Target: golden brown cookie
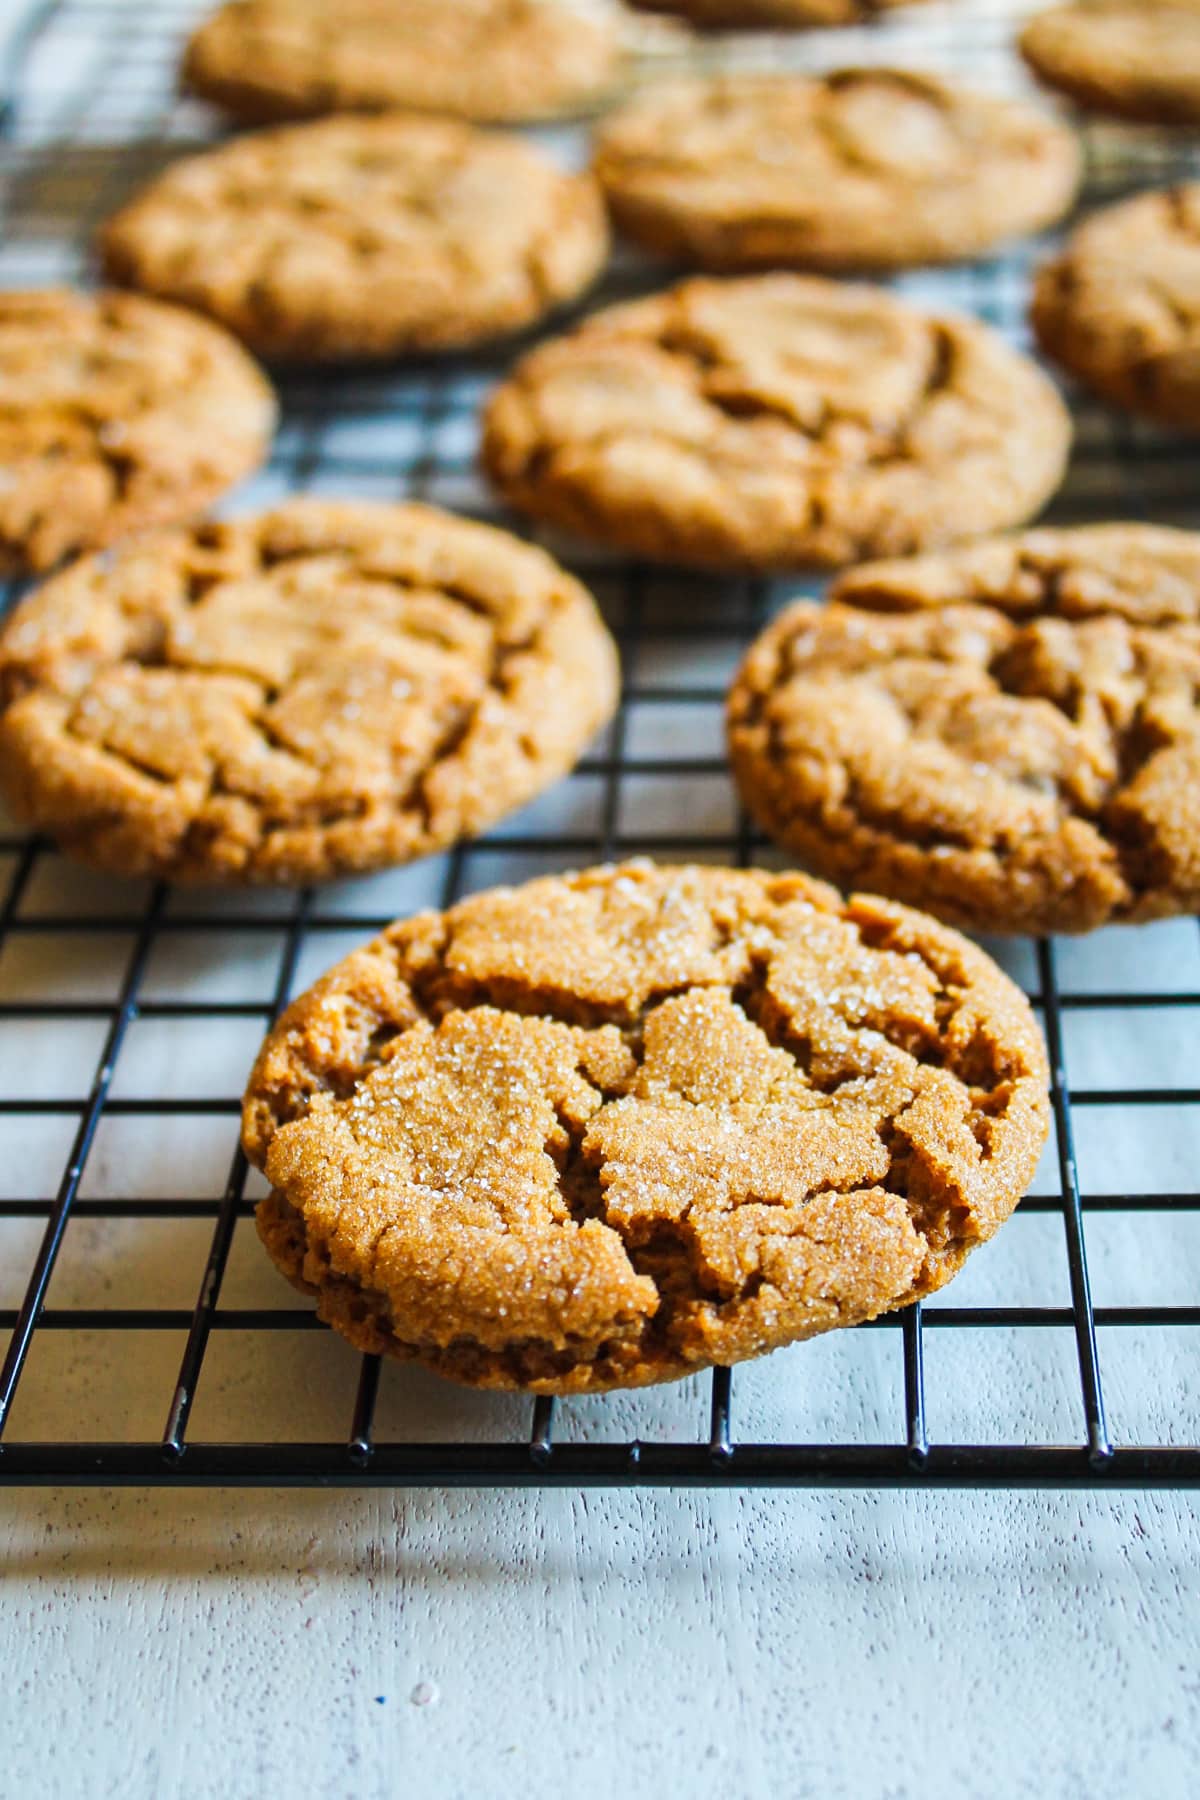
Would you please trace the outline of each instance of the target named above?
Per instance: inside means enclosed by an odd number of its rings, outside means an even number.
[[[1034,288],[1031,320],[1044,351],[1108,401],[1174,426],[1200,429],[1200,182],[1144,194],[1096,213],[1074,232],[1062,254],[1039,271]]]
[[[311,0],[231,0],[200,26],[187,45],[182,74],[184,87],[218,104],[239,120],[253,124],[347,112],[411,109],[499,123],[544,118],[595,105],[618,77],[622,56],[615,12],[553,0]]]
[[[211,324],[175,308],[120,293],[83,294],[52,289],[0,292],[0,576],[49,568],[71,552],[99,547],[146,525],[184,520],[199,513],[262,461],[277,418],[274,397],[266,379],[238,345]]]
[[[916,4],[919,0],[627,0],[636,10],[674,14],[701,29],[750,29],[755,28],[794,29],[863,23],[900,7]]]
[[[564,173],[534,148],[515,138],[448,121],[395,115],[339,118],[245,136],[172,166],[110,221],[102,234],[101,255],[110,278],[208,312],[267,358],[319,360],[379,357],[472,344],[524,328],[586,287],[605,263],[608,239],[602,199],[591,176]]]
[[[802,876],[637,863],[503,888],[401,923],[339,965],[291,1007],[268,1037],[251,1077],[242,1113],[246,1151],[273,1184],[258,1213],[260,1236],[283,1273],[318,1300],[319,1314],[363,1350],[417,1359],[439,1373],[480,1386],[575,1392],[666,1381],[711,1364],[727,1364],[909,1304],[943,1285],[1009,1214],[1031,1180],[1048,1127],[1046,1056],[1026,1000],[981,951],[924,916],[869,896],[849,900]]]
[[[1069,208],[1078,186],[1081,156],[1069,130],[1033,108],[975,93],[927,75],[888,69],[847,69],[823,76],[722,75],[655,86],[607,121],[598,135],[594,167],[618,228],[646,247],[707,269],[806,268],[837,271],[898,268],[977,255],[1005,238],[1051,225]]]
[[[1070,419],[1052,386],[1032,364],[974,319],[927,316],[881,290],[789,274],[734,280],[691,280],[653,298],[604,310],[522,359],[485,409],[484,464],[502,495],[538,519],[654,559],[733,570],[765,570],[929,547],[1025,520],[1041,506],[1061,480],[1070,442]]]
[[[746,804],[768,831],[820,872],[845,883],[863,883],[967,927],[990,932],[1072,932],[1198,910],[1200,897],[1200,535],[1122,523],[985,541],[946,555],[862,566],[834,583],[827,607],[802,602],[776,620],[752,648],[731,690],[728,718],[732,761]]]
[[[614,706],[618,679],[614,648],[586,591],[543,553],[500,532],[420,505],[340,504],[299,499],[255,518],[146,537],[112,557],[81,560],[21,604],[0,631],[0,781],[16,814],[94,866],[196,882],[311,882],[407,860],[482,830],[567,772]]]
[[[1087,0],[1086,4],[1060,6],[1038,15],[1025,26],[1019,46],[1027,62],[1045,82],[1065,93],[1089,110],[1150,123],[1192,125],[1200,123],[1200,0]]]

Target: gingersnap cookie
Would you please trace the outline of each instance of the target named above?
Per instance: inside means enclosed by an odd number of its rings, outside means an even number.
[[[863,566],[834,583],[827,606],[799,603],[774,622],[751,649],[732,687],[728,712],[730,750],[741,793],[763,827],[816,870],[845,883],[862,883],[969,928],[990,932],[1074,932],[1200,910],[1200,536],[1164,528],[1121,524],[1039,532],[981,543],[941,556]]]
[[[567,772],[616,703],[615,649],[587,592],[544,554],[502,532],[422,506],[294,501],[261,516],[142,538],[108,559],[81,559],[20,605],[0,631],[0,782],[16,814],[86,862],[125,874],[217,883],[314,881],[409,860],[483,829]]]
[[[1031,316],[1036,335],[1046,353],[1104,398],[1121,407],[1178,427],[1200,429],[1200,182],[1142,194],[1096,213],[1074,232],[1061,255],[1042,268],[1035,279]]]
[[[729,570],[768,570],[928,547],[1027,519],[1059,485],[1069,448],[1070,420],[1052,385],[1031,363],[976,320],[926,315],[878,289],[789,274],[733,280],[691,280],[649,299],[607,309],[524,357],[491,399],[484,416],[483,463],[503,496],[534,517],[649,558]]]
[[[330,113],[411,109],[497,123],[545,118],[596,105],[620,74],[622,52],[615,11],[541,0],[347,0],[231,0],[197,28],[186,49],[181,84],[250,124],[313,117]]]
[[[608,238],[602,198],[591,176],[565,173],[527,143],[450,121],[394,116],[337,118],[245,136],[173,165],[110,221],[100,239],[103,263],[110,278],[208,312],[266,357],[284,359],[370,358],[473,344],[524,328],[586,287],[604,265]]]
[[[341,963],[291,1006],[264,1043],[243,1102],[243,1144],[273,1186],[257,1212],[260,1237],[285,1276],[317,1298],[319,1315],[363,1350],[416,1359],[441,1374],[478,1386],[573,1392],[642,1385],[733,1362],[906,1305],[941,1287],[1008,1216],[1032,1178],[1048,1128],[1047,1060],[1026,999],[979,949],[922,915],[870,896],[850,899],[801,876],[636,862],[499,889],[401,923]]]
[[[1080,156],[1073,134],[1035,109],[967,91],[929,76],[890,69],[848,69],[818,77],[732,74],[655,86],[605,123],[598,137],[594,168],[619,229],[644,246],[707,269],[726,270],[791,267],[830,270],[891,269],[976,255],[1008,237],[1056,222],[1070,206],[1079,183]]]
[[[1200,124],[1200,0],[1087,0],[1086,4],[1059,6],[1036,16],[1025,27],[1018,42],[1024,58],[1039,77],[1089,110],[1143,122],[1188,125]]]
[[[70,553],[108,544],[131,530],[194,517],[263,460],[277,419],[274,396],[264,376],[236,343],[214,326],[181,310],[121,293],[86,294],[47,289],[0,292],[0,577],[49,568]]]
[[[917,4],[920,0],[627,0],[636,10],[674,14],[701,29],[748,29],[757,28],[792,29],[865,23],[902,6]]]

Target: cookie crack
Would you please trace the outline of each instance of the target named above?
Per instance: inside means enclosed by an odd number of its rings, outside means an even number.
[[[949,331],[930,320],[934,352],[921,389],[896,416],[881,425],[868,424],[859,410],[842,406],[822,394],[816,402],[814,416],[801,418],[786,398],[764,393],[760,385],[738,392],[735,384],[748,378],[745,367],[703,347],[703,357],[692,347],[688,352],[699,364],[703,376],[695,386],[705,403],[735,423],[776,419],[786,425],[796,438],[819,449],[830,447],[837,433],[848,427],[863,434],[864,440],[853,459],[847,457],[845,443],[837,443],[838,463],[851,462],[854,467],[878,469],[912,460],[911,430],[936,397],[954,385],[955,349]],[[766,449],[751,457],[732,446],[706,443],[702,447],[711,460],[754,463],[774,459]],[[818,481],[824,470],[799,468],[795,473],[811,482]]]
[[[901,70],[879,68],[835,71],[825,78],[821,93],[824,104],[817,104],[812,116],[814,124],[834,159],[849,170],[857,170],[890,184],[909,183],[904,171],[893,162],[872,153],[871,146],[864,144],[861,134],[848,131],[841,119],[840,100],[843,91],[857,87],[891,89],[924,101],[945,120],[953,122],[957,114],[944,91],[918,74]],[[960,158],[966,153],[966,147],[959,142],[956,149]],[[918,180],[929,180],[924,173]]]
[[[1118,677],[1131,690],[1121,695],[1060,662],[1040,671],[1033,657],[1038,642],[1027,627],[996,649],[984,667],[994,696],[1052,710],[1074,730],[1086,778],[1071,765],[1021,771],[993,767],[986,758],[971,766],[988,769],[1022,803],[1032,794],[1053,804],[1059,830],[1074,820],[1095,828],[1110,842],[1135,895],[1148,890],[1145,878],[1132,879],[1134,869],[1145,866],[1146,834],[1119,814],[1123,796],[1157,755],[1192,742],[1192,727],[1163,719],[1163,708],[1174,699],[1193,720],[1200,702],[1200,685],[1192,681],[1188,695],[1180,695],[1187,673],[1172,670],[1164,697],[1145,627],[1130,625],[1099,601],[1088,613],[1062,605],[1061,584],[1067,571],[1031,565],[1029,571],[1042,579],[1044,610],[1068,625],[1111,619],[1123,625],[1125,652]],[[903,800],[889,805],[874,789],[874,775],[853,754],[827,754],[820,806],[821,827],[836,838],[849,834],[859,825],[918,849],[950,848],[1019,858],[1028,845],[1029,825],[1019,813],[1008,826],[989,827],[986,815],[977,815],[969,829],[945,818],[923,825]],[[789,742],[787,714],[773,700],[789,673],[789,639],[770,647],[770,660],[738,694],[730,728],[736,745],[754,749],[776,776],[771,797],[772,818],[781,831],[813,819],[814,801],[789,785],[786,772],[813,749],[798,750]],[[964,763],[969,757],[937,718],[927,719],[923,702],[883,689],[913,740],[943,744]],[[908,653],[908,660],[935,667],[953,666],[957,660],[952,643]],[[877,665],[833,673],[870,684]],[[819,666],[790,671],[807,684],[818,684],[822,674]],[[1172,621],[1159,629],[1169,636]]]
[[[453,1015],[485,1008],[591,1031],[610,1026],[618,1031],[638,1071],[643,1066],[645,1022],[666,1002],[697,990],[724,992],[773,1048],[784,1050],[816,1094],[830,1101],[844,1080],[854,1080],[861,1071],[834,1078],[814,1074],[811,1038],[795,1030],[769,989],[770,952],[752,955],[746,973],[734,982],[721,975],[653,986],[637,1006],[596,1003],[535,977],[506,976],[484,979],[465,976],[451,966],[454,939],[442,938],[433,957],[415,968],[407,965],[403,943],[383,943],[396,978],[421,1019],[435,1028]],[[1011,1070],[998,1064],[989,1083],[945,1049],[966,990],[945,980],[934,963],[914,950],[896,951],[884,933],[873,938],[859,927],[859,940],[866,949],[883,949],[914,957],[936,979],[930,1000],[936,1024],[920,1028],[914,1022],[891,1033],[844,1012],[834,1014],[851,1033],[876,1032],[922,1066],[944,1068],[988,1092],[1010,1078]],[[363,1053],[363,1077],[387,1057],[390,1045],[414,1025],[411,1015],[392,1022],[380,1016]],[[628,1083],[607,1090],[590,1074],[587,1078],[607,1102],[628,1093]],[[563,1130],[572,1129],[564,1116]]]
[[[436,808],[429,788],[438,771],[457,756],[490,698],[511,718],[510,675],[513,662],[536,649],[540,628],[506,641],[499,635],[493,613],[477,599],[472,604],[444,584],[437,589],[489,621],[493,628],[487,668],[481,672],[479,691],[471,702],[451,707],[449,718],[418,768],[388,798],[402,813],[414,813],[423,832],[431,832]],[[279,682],[270,681],[234,661],[197,664],[167,655],[165,635],[156,645],[128,648],[122,662],[146,669],[166,670],[192,681],[219,683],[232,679],[258,687],[259,701],[241,712],[243,725],[256,735],[264,749],[283,756],[321,779],[330,770],[269,716],[268,709],[276,705],[292,686],[313,671],[304,662]],[[316,805],[322,827],[362,818],[372,805],[382,804],[381,795],[355,794],[338,803],[311,796],[295,796],[276,816],[252,783],[232,782],[226,766],[217,757],[211,766],[203,794],[190,796],[194,813],[221,796],[236,798],[258,809],[263,839],[308,822]],[[125,745],[114,745],[110,736],[100,741],[106,755],[165,787],[194,789],[196,775],[166,772]],[[399,621],[390,628],[393,642],[435,645],[453,656],[444,634],[410,621]],[[513,732],[510,749],[527,763],[536,761],[537,749],[527,732]],[[75,723],[67,723],[66,733],[79,743],[95,749],[97,741]],[[273,560],[273,567],[292,559],[281,556]],[[197,818],[192,823],[204,831],[204,820]]]
[[[617,1029],[630,1049],[640,1050],[645,1021],[664,1002],[701,988],[728,989],[728,981],[717,975],[708,980],[695,978],[653,986],[638,1005],[608,1004],[590,1000],[540,979],[515,976],[478,979],[463,976],[448,965],[416,971],[409,978],[410,987],[424,1018],[437,1025],[452,1014],[486,1008],[530,1018],[541,1018],[591,1031],[608,1025]]]

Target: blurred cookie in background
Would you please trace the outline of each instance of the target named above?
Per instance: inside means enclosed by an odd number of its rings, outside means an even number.
[[[115,216],[102,231],[100,253],[110,279],[205,311],[267,358],[308,361],[374,358],[472,345],[519,330],[581,292],[602,269],[609,246],[603,198],[590,175],[565,173],[534,147],[513,136],[476,130],[455,121],[396,114],[336,118],[249,135],[175,164]]]
[[[636,10],[672,14],[702,29],[743,30],[761,28],[777,30],[868,23],[882,13],[922,2],[918,0],[628,0]]]
[[[1200,0],[1088,0],[1083,4],[1058,7],[1036,16],[1025,26],[1019,41],[1023,57],[1040,78],[1091,111],[1154,124],[1200,125]]]
[[[974,318],[929,315],[874,287],[786,274],[736,279],[693,279],[645,300],[606,309],[526,355],[492,396],[484,417],[483,463],[502,495],[536,519],[654,560],[732,571],[766,570],[906,553],[1022,522],[1037,511],[1061,482],[1071,438],[1070,419],[1053,385],[1029,360]]]
[[[978,255],[1004,239],[1051,225],[1070,207],[1079,185],[1081,153],[1068,129],[1031,107],[978,94],[928,75],[891,69],[850,69],[819,76],[729,75],[657,85],[604,122],[598,133],[594,166],[618,228],[644,246],[703,268],[722,270],[789,267],[840,270],[899,268]]]
[[[1042,348],[1100,396],[1123,408],[1184,429],[1200,430],[1200,182],[1145,193],[1094,214],[1075,231],[1061,254],[1037,272],[1032,303],[1032,322]]]
[[[581,0],[338,0],[230,0],[196,30],[186,49],[181,75],[184,88],[217,104],[239,121],[259,124],[335,113],[409,108],[489,122],[519,122],[593,107],[619,76],[623,60],[618,8]]]
[[[267,379],[237,343],[211,323],[174,307],[115,291],[82,295],[61,288],[0,292],[0,577],[47,569],[70,553],[103,546],[138,528],[194,518],[265,458],[274,431],[277,405]]]

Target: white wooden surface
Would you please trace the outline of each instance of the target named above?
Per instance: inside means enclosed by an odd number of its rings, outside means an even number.
[[[261,1797],[265,1795],[606,1800],[611,1796],[935,1800],[969,1797],[1193,1796],[1200,1791],[1200,1500],[1186,1495],[901,1494],[21,1492],[0,1488],[0,1796]],[[1078,1387],[1069,1332],[927,1332],[930,1430],[943,1441],[1078,1441]],[[806,1345],[738,1376],[737,1429],[748,1436],[895,1441],[901,1419],[899,1341],[875,1331]],[[356,1365],[345,1347],[323,1335],[272,1334],[252,1348],[226,1332],[213,1339],[192,1425],[197,1438],[344,1434]],[[109,1333],[41,1333],[11,1420],[14,1436],[157,1434],[181,1345],[173,1333],[146,1334],[135,1363]],[[135,1219],[71,1224],[50,1304],[191,1307],[210,1225]],[[1114,1429],[1124,1441],[1198,1441],[1200,1397],[1195,1334],[1102,1333],[1102,1371]],[[1087,1242],[1099,1304],[1193,1303],[1200,1288],[1200,1218],[1090,1214]],[[105,1126],[87,1167],[85,1194],[219,1193],[230,1148],[226,1121]],[[1093,1191],[1196,1188],[1195,1113],[1132,1106],[1079,1115],[1081,1171]],[[1069,1070],[1076,1085],[1107,1088],[1195,1079],[1200,1021],[1182,1008],[1168,1019],[1081,1012],[1067,1017]],[[135,1025],[117,1070],[120,1093],[236,1091],[258,1032]],[[1059,975],[1069,988],[1200,989],[1200,938],[1186,922],[1063,947]],[[1020,1214],[954,1286],[954,1304],[1067,1304],[1062,1227],[1053,1217]],[[13,938],[0,957],[0,996],[111,997],[130,945],[99,930],[89,939]],[[378,1435],[506,1434],[528,1420],[506,1400],[462,1394],[408,1371],[385,1372]],[[166,945],[145,990],[163,996],[270,993],[280,943],[215,936],[198,962],[194,941]],[[85,1091],[98,1047],[94,1021],[0,1038],[0,1088],[34,1097]],[[680,1434],[701,1429],[703,1392],[689,1383],[652,1397],[564,1408],[566,1435]],[[0,1193],[52,1192],[64,1155],[61,1120],[29,1130],[0,1119]],[[27,908],[135,912],[141,898],[46,858]],[[294,1303],[241,1224],[221,1299],[233,1307]],[[0,1219],[0,1307],[18,1302],[41,1224]],[[13,281],[73,274],[75,247],[50,238],[11,243],[4,267]],[[719,681],[711,645],[692,657],[648,643],[643,679]],[[436,867],[375,879],[370,905],[401,910],[437,893]],[[35,66],[34,98],[49,120],[68,73],[61,48]],[[650,709],[629,721],[638,754],[677,753]],[[83,121],[81,141],[109,142],[111,126]],[[1031,978],[1020,946],[1005,952],[1018,978]],[[585,805],[578,783],[546,805]],[[690,743],[716,720],[687,716]],[[727,791],[694,803],[729,808]]]
[[[1200,1790],[1196,1505],[1173,1497],[554,1494],[312,1495],[8,1494],[0,1527],[0,1788],[7,1795],[222,1796],[426,1796],[444,1800],[610,1800],[611,1796],[916,1800],[1130,1796],[1183,1800]]]

